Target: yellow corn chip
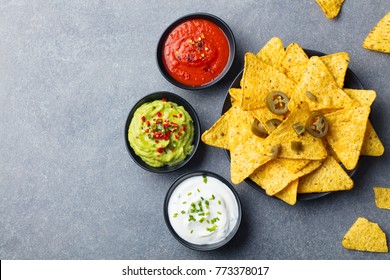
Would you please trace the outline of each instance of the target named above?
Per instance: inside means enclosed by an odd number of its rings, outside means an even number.
[[[270,39],[262,49],[255,55],[265,63],[277,69],[282,72],[284,72],[283,66],[282,68],[281,65],[281,61],[285,53],[285,51],[282,40],[279,38],[275,37]]]
[[[278,157],[292,159],[305,159],[318,160],[325,159],[327,155],[327,152],[321,140],[321,139],[314,137],[308,133],[304,133],[298,136],[292,126],[296,123],[300,123],[304,125],[311,114],[306,103],[302,103],[293,111],[290,114],[283,123],[278,126],[264,141],[264,155],[270,155],[273,147],[279,144],[281,148]],[[298,152],[291,148],[291,141],[298,141],[302,143],[302,150]]]
[[[326,66],[334,78],[339,88],[343,88],[344,84],[345,75],[348,68],[349,60],[350,62],[350,57],[348,53],[344,52],[338,52],[340,53],[336,53],[320,57],[322,61]]]
[[[386,209],[390,210],[390,188],[388,188],[374,187],[375,199],[376,204],[378,208]]]
[[[307,67],[297,85],[292,95],[288,107],[291,112],[300,102],[307,102],[311,111],[325,110],[330,109],[338,109],[351,106],[352,102],[351,98],[339,88],[329,70],[319,57],[313,56],[310,59]],[[310,98],[310,95],[314,96],[316,98]],[[308,91],[310,94],[308,97]]]
[[[311,160],[305,159],[286,159],[288,158],[284,159],[282,163],[283,163],[288,170],[292,173],[296,173],[301,170],[308,164],[309,164]]]
[[[386,236],[377,223],[371,222],[364,218],[359,217],[356,221],[351,227],[345,235],[342,242],[343,247],[347,249],[354,250],[374,252],[382,252],[387,253],[388,251]]]
[[[370,121],[371,120],[368,120],[365,134],[361,150],[361,155],[372,156],[379,156],[383,155],[384,151],[384,147],[382,143],[372,125]]]
[[[298,192],[299,193],[328,192],[333,191],[337,191],[348,190],[352,189],[354,184],[353,181],[336,160],[332,156],[328,156],[327,158],[320,167],[311,173],[299,179]]]
[[[263,62],[252,53],[245,53],[245,62],[242,83],[242,96],[241,107],[245,110],[251,110],[266,106],[266,96],[273,91],[280,91],[284,93],[288,96],[290,96],[295,86],[294,82],[287,78],[288,77],[271,66],[268,65]]]
[[[276,197],[287,203],[291,205],[295,205],[297,200],[297,193],[298,183],[298,179],[294,181],[293,181],[287,185],[284,189],[275,194]]]
[[[234,184],[239,184],[259,167],[270,160],[270,157],[262,156],[262,142],[265,140],[252,134],[246,139],[230,150],[231,162],[231,179]]]
[[[298,83],[302,75],[302,74],[306,68],[309,61],[309,59],[307,55],[304,51],[298,44],[294,43],[292,43],[286,48],[285,55],[282,60],[281,63],[282,66],[285,70],[287,77],[294,81],[296,83]]]
[[[232,106],[237,107],[239,107],[241,103],[242,92],[241,88],[231,88],[230,87],[229,92],[231,99]]]
[[[361,150],[366,129],[368,117],[370,112],[370,107],[358,107],[356,108],[350,108],[341,110],[325,115],[329,125],[329,129],[326,138],[328,142],[343,164],[348,170],[354,169],[357,165]]]
[[[367,49],[373,50],[381,52],[390,53],[390,12],[385,15],[371,31],[365,39],[363,43],[363,47]]]
[[[292,173],[287,169],[283,163],[284,159],[277,158],[272,160],[261,166],[252,173],[249,178],[266,190],[267,195],[274,195],[284,189],[288,184],[297,179],[313,171],[321,165],[321,161],[312,161],[307,165],[303,169],[296,173]]]
[[[327,18],[333,19],[334,18],[338,15],[343,4],[344,0],[316,0],[318,4],[321,8],[325,14]]]
[[[351,99],[356,100],[360,103],[360,106],[371,106],[374,101],[376,98],[376,92],[373,90],[352,89],[345,88],[343,90]]]
[[[205,144],[220,148],[227,149],[229,149],[229,140],[228,135],[229,127],[232,117],[234,110],[232,106],[225,114],[223,114],[210,129],[205,131],[202,135],[201,139]]]
[[[238,107],[232,107],[232,114],[229,120],[228,136],[229,140],[229,148],[231,151],[234,147],[239,145],[239,144],[244,142],[253,134],[251,130],[251,126],[254,119],[250,111],[245,111]]]

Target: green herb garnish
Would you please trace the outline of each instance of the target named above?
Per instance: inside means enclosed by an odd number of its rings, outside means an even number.
[[[196,220],[193,215],[189,215],[189,220],[187,221],[195,221],[196,223]]]
[[[207,231],[214,232],[217,228],[218,227],[215,223],[213,226],[206,228]]]
[[[183,210],[180,212],[183,214],[187,213]]]
[[[174,213],[173,216],[173,218],[177,218],[178,214],[179,213]]]
[[[206,185],[207,183],[207,176],[205,175],[203,175],[203,181]]]

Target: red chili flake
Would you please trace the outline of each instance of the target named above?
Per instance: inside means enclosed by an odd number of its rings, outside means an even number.
[[[164,148],[161,147],[157,148],[157,152],[160,153],[164,152],[163,151],[163,149]]]
[[[157,116],[160,117],[162,116],[162,113],[161,112],[157,112]]]
[[[174,119],[175,118],[179,117],[177,115],[173,115]]]
[[[181,119],[183,115],[180,113],[179,117],[180,116]]]
[[[144,123],[146,118],[145,117],[145,116],[142,116],[141,119]]]
[[[167,102],[167,98],[163,97],[162,100],[163,102]]]

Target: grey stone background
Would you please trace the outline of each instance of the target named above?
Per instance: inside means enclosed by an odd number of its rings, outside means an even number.
[[[390,239],[390,211],[378,209],[374,201],[373,186],[390,187],[389,179],[390,55],[366,50],[361,47],[364,38],[375,25],[390,9],[389,0],[346,0],[337,20],[328,20],[315,1],[250,0],[232,1],[177,1],[109,0],[92,1],[0,0],[0,250],[0,259],[390,259],[390,255],[348,251],[341,246],[342,237],[359,215],[378,223]],[[236,238],[228,245],[220,250],[204,253],[189,250],[177,242],[170,234],[164,222],[162,211],[164,197],[174,178],[191,170],[205,169],[218,173],[229,180],[229,163],[223,150],[201,144],[195,158],[184,168],[171,174],[157,175],[141,170],[129,157],[124,142],[124,126],[128,113],[137,100],[151,92],[165,90],[177,93],[187,99],[199,114],[203,132],[219,118],[227,89],[243,65],[243,54],[248,51],[256,52],[273,36],[281,37],[286,45],[295,41],[303,47],[329,53],[346,51],[351,55],[350,69],[359,77],[365,88],[378,92],[370,117],[387,150],[381,158],[363,158],[354,179],[356,185],[352,191],[335,193],[316,200],[299,202],[293,207],[262,194],[243,183],[235,186],[242,200],[244,212],[242,226]],[[237,53],[235,64],[226,79],[217,86],[198,92],[185,91],[171,85],[161,76],[156,65],[155,52],[159,36],[173,20],[192,12],[208,12],[220,17],[230,26],[236,37]]]

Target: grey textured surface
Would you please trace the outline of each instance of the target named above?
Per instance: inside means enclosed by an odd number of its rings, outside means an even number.
[[[388,123],[390,116],[390,55],[366,50],[360,46],[367,34],[390,9],[389,0],[367,1],[363,0],[345,1],[339,17],[334,20],[327,19],[315,1],[258,1],[252,0],[230,1],[146,1],[140,0],[92,1],[0,0],[0,11],[0,250],[0,259],[390,259],[390,254],[378,254],[349,251],[341,246],[342,237],[359,215],[378,223],[390,239],[390,211],[376,209],[372,187],[377,185],[389,187],[389,152],[379,158],[364,158],[354,178],[355,186],[350,192],[335,193],[317,200],[302,202],[293,207],[261,194],[244,183],[235,186],[242,200],[244,214],[242,226],[236,238],[226,247],[213,252],[201,253],[186,249],[172,237],[164,223],[162,209],[164,196],[173,180],[187,171],[201,169],[213,171],[229,179],[229,164],[224,151],[201,144],[196,157],[184,169],[165,175],[151,174],[139,168],[130,158],[125,148],[123,132],[128,112],[138,99],[151,92],[162,90],[172,91],[186,98],[198,112],[203,130],[208,128],[219,118],[225,94],[230,83],[243,66],[243,54],[248,51],[257,52],[272,36],[278,36],[287,44],[297,42],[305,48],[330,53],[347,50],[351,57],[350,69],[359,77],[365,88],[377,90],[377,98],[372,108],[371,119],[387,150],[390,146]],[[155,49],[160,35],[171,22],[186,14],[200,11],[218,15],[230,26],[236,37],[237,53],[234,67],[227,78],[217,86],[200,92],[185,91],[172,86],[160,74],[155,63]]]

